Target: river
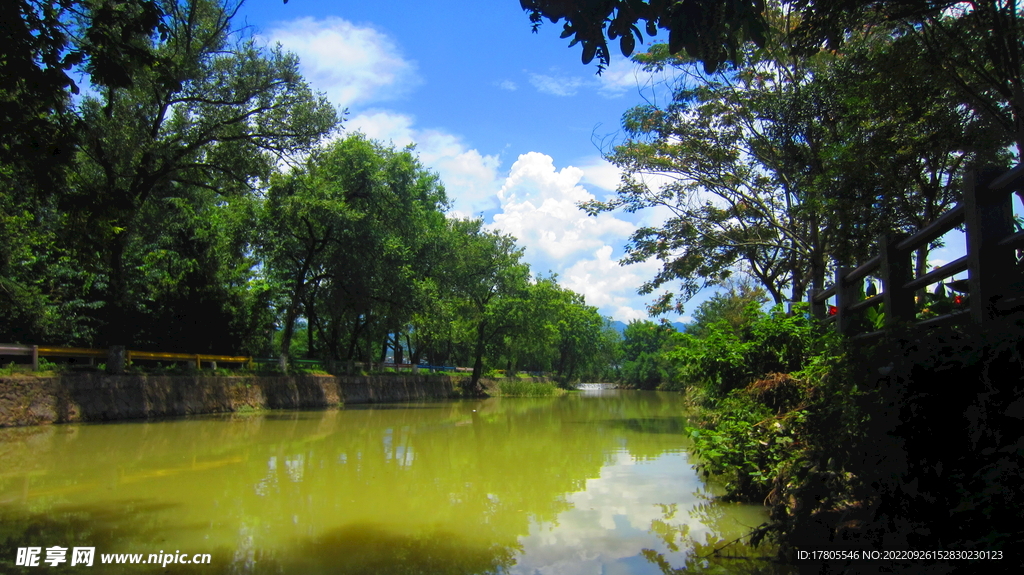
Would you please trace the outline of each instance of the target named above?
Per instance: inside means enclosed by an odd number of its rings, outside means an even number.
[[[282,411],[182,418],[161,421],[63,425],[0,429],[0,573],[25,573],[410,574],[657,574],[677,572],[791,573],[765,558],[773,552],[730,542],[766,520],[762,507],[719,502],[694,468],[679,395],[669,393],[591,390],[556,398],[515,398],[362,406],[323,411]],[[95,549],[92,567],[70,565],[75,546]],[[40,547],[39,567],[17,567],[19,548],[23,563],[29,547]],[[47,548],[67,548],[65,563],[46,564]],[[133,554],[162,566],[103,563],[103,559],[131,561]],[[179,560],[208,562],[184,565]]]

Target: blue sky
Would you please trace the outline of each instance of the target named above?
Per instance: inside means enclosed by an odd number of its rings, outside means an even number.
[[[300,57],[304,78],[338,107],[349,110],[343,127],[401,147],[414,142],[422,163],[440,174],[457,215],[481,217],[490,228],[516,236],[535,275],[556,272],[562,285],[580,293],[604,315],[623,321],[647,317],[646,306],[654,297],[637,295],[636,289],[655,274],[660,264],[656,261],[622,267],[617,262],[631,233],[639,226],[660,224],[666,214],[651,210],[589,217],[575,207],[576,202],[610,197],[618,185],[619,173],[601,154],[624,138],[618,129],[623,112],[657,98],[654,90],[664,79],[647,75],[614,50],[611,67],[598,77],[595,64],[583,66],[580,49],[559,38],[561,24],[543,23],[538,34],[532,34],[529,19],[516,0],[423,2],[403,0],[352,1],[324,0],[247,0],[239,14],[239,25],[248,24],[268,44],[278,43]],[[946,239],[948,247],[931,253],[931,265],[940,265],[964,254],[963,235],[953,231]],[[688,303],[683,317],[668,315],[669,320],[688,322],[692,311],[714,291],[707,289]]]
[[[576,202],[609,197],[618,184],[619,172],[601,158],[601,148],[622,140],[619,125],[622,113],[652,97],[650,79],[619,53],[603,76],[596,76],[596,65],[583,66],[579,49],[558,38],[562,25],[546,23],[533,35],[529,19],[515,0],[492,2],[411,2],[403,0],[368,2],[309,0],[248,0],[241,8],[238,24],[248,24],[269,44],[278,43],[300,57],[304,78],[339,108],[348,108],[344,131],[358,131],[400,147],[415,142],[422,163],[440,174],[457,215],[482,217],[491,228],[516,236],[535,275],[556,272],[562,285],[580,293],[603,314],[622,321],[645,317],[651,296],[638,296],[635,290],[656,273],[658,262],[621,267],[617,264],[630,234],[639,226],[660,222],[658,212],[618,213],[589,217],[575,207]],[[689,313],[702,297],[686,307]]]

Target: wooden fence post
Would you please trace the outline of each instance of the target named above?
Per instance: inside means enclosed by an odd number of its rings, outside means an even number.
[[[843,335],[848,335],[852,326],[853,316],[848,309],[851,304],[855,303],[855,299],[857,291],[856,287],[852,285],[848,285],[844,278],[855,268],[847,267],[842,267],[836,270],[835,279],[837,306],[836,328],[839,333]]]
[[[1013,233],[1012,199],[1005,191],[988,191],[988,184],[999,175],[998,171],[989,169],[981,171],[971,171],[965,177],[963,193],[967,237],[970,307],[971,319],[975,325],[983,326],[996,314],[992,308],[994,300],[1008,292],[1011,274],[1007,272],[1015,266],[1015,251],[1013,247],[999,246],[999,241]]]
[[[881,257],[880,270],[883,289],[883,297],[886,326],[892,326],[902,321],[914,321],[916,313],[913,291],[903,287],[913,279],[913,272],[911,252],[897,250],[897,244],[904,238],[900,235],[881,234],[878,239],[879,251]]]
[[[31,357],[32,367],[32,371],[38,371],[39,367],[38,354],[38,345],[33,345],[32,348]]]

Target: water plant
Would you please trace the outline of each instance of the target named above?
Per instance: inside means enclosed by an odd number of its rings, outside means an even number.
[[[566,390],[562,389],[551,383],[526,381],[514,380],[509,381],[502,381],[498,383],[498,389],[500,396],[507,397],[537,397],[558,396],[566,394]]]

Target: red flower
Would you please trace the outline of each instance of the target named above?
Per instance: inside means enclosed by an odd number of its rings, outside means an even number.
[[[962,305],[964,301],[964,298],[960,295],[955,295],[953,299],[953,303],[956,305]]]
[[[828,309],[828,314],[831,316],[837,315],[839,309],[835,306],[831,306],[831,304]]]

